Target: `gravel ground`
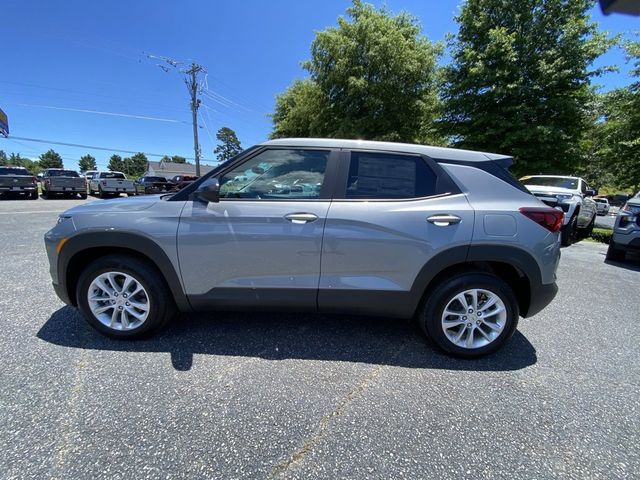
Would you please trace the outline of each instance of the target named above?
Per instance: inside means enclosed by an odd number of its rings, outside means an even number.
[[[519,331],[503,350],[488,358],[474,361],[455,360],[439,353],[408,323],[383,319],[331,316],[260,314],[187,315],[155,338],[139,342],[110,341],[89,328],[74,309],[63,306],[51,289],[42,236],[55,222],[57,213],[80,200],[0,201],[0,282],[4,293],[0,298],[0,452],[0,479],[49,478],[125,479],[145,478],[452,478],[638,478],[640,467],[640,375],[638,290],[640,263],[607,264],[604,260],[606,245],[582,242],[563,250],[558,282],[561,290],[555,302],[536,317],[521,321]]]

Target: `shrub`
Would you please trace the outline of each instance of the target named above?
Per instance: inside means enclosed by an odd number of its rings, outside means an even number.
[[[598,228],[594,228],[590,238],[594,240],[602,243],[609,244],[614,231],[608,229]]]

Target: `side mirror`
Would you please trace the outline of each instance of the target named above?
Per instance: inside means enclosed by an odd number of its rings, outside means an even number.
[[[585,191],[585,195],[591,197],[596,195],[597,194],[596,190],[592,189],[588,189]]]
[[[207,202],[212,202],[216,203],[219,202],[219,188],[220,190],[219,181],[217,178],[210,178],[201,185],[199,187],[197,191],[195,192],[197,197],[198,198]]]

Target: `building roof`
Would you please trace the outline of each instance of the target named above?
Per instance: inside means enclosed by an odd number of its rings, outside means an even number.
[[[167,162],[162,160],[160,161],[148,161],[147,168],[147,175],[150,171],[155,175],[168,177],[172,177],[176,175],[195,175],[195,165],[190,163],[183,163]],[[201,175],[205,175],[215,167],[200,164]]]
[[[309,138],[282,138],[261,143],[260,145],[288,146],[338,148],[378,150],[423,154],[432,158],[441,159],[446,159],[454,161],[481,161],[507,159],[511,157],[504,155],[459,149],[413,144],[360,140],[327,139]]]

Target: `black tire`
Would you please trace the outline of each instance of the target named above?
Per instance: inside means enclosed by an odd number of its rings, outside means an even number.
[[[50,198],[49,194],[47,190],[43,190],[42,193],[42,198],[44,199],[48,199]]]
[[[561,230],[561,245],[566,247],[569,246],[576,241],[577,225],[577,214],[574,214],[568,224],[563,226]]]
[[[100,187],[98,187],[98,197],[102,199],[106,198],[106,196],[102,190],[102,188]]]
[[[81,193],[80,196],[81,199],[86,200],[87,198],[87,194],[85,193]]]
[[[625,256],[626,254],[624,250],[617,247],[617,245],[611,239],[606,255],[606,260],[611,261],[615,261],[620,262],[625,260]]]
[[[440,283],[435,289],[430,292],[419,313],[418,321],[424,333],[441,349],[447,353],[462,358],[475,358],[489,354],[499,349],[513,334],[517,327],[519,315],[519,307],[513,291],[506,282],[492,274],[481,272],[469,272],[450,277]],[[498,297],[503,302],[506,312],[506,316],[503,329],[496,338],[486,345],[475,348],[466,348],[458,346],[445,335],[441,322],[444,310],[456,295],[470,289],[481,289],[489,291]],[[483,330],[488,327],[484,325]]]
[[[88,265],[79,277],[76,293],[79,308],[90,325],[102,333],[113,338],[130,339],[142,338],[149,335],[165,326],[178,313],[171,293],[160,272],[153,265],[146,261],[132,256],[115,254],[99,258]],[[149,298],[149,312],[145,321],[138,327],[130,330],[120,330],[114,329],[100,322],[90,309],[87,297],[91,283],[99,275],[110,271],[121,272],[131,276],[144,287]]]
[[[595,225],[596,215],[594,215],[591,220],[589,224],[583,229],[579,229],[578,232],[577,237],[581,239],[587,238],[590,237],[593,231]]]
[[[32,192],[31,192],[28,198],[32,200],[37,200],[39,196],[37,190],[36,190]]]

